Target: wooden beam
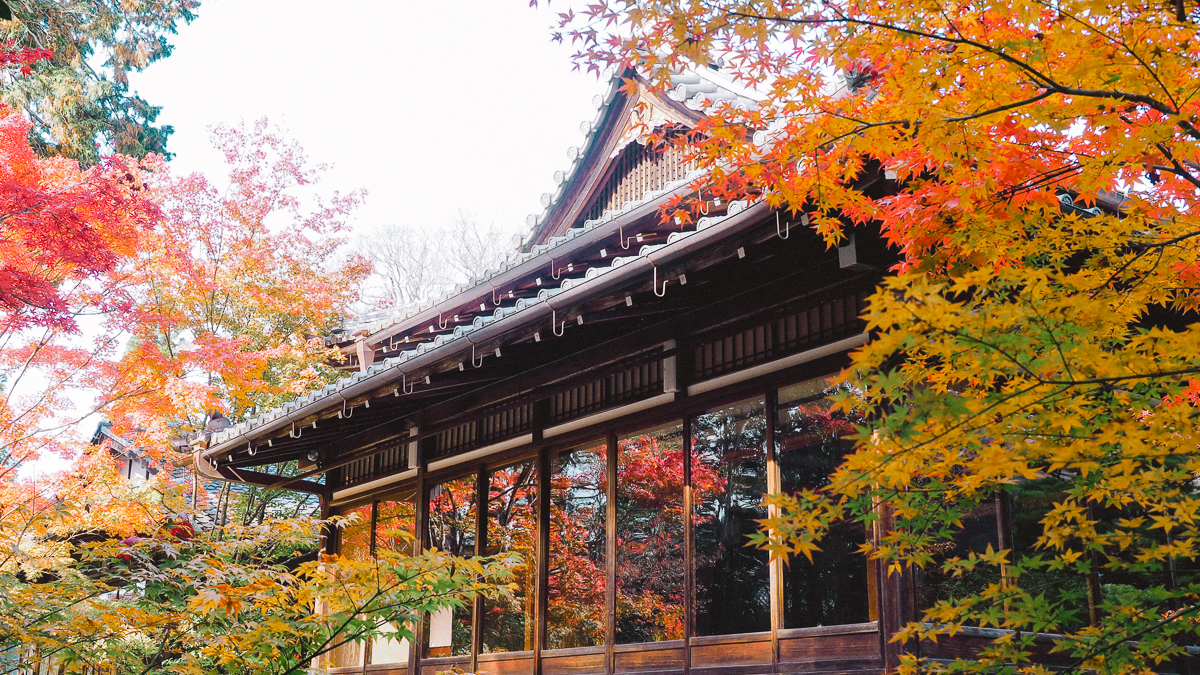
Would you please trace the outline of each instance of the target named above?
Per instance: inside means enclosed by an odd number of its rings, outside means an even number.
[[[552,455],[548,447],[543,446],[539,451],[538,485],[538,530],[536,556],[536,572],[534,652],[534,675],[543,675],[541,653],[546,648],[548,607],[548,581],[551,516]]]
[[[217,469],[219,473],[235,481],[271,489],[284,489],[318,495],[323,494],[325,486],[315,482],[301,479],[284,478],[281,482],[280,476],[242,469],[235,469],[228,467],[221,467]]]
[[[490,477],[486,465],[481,464],[477,467],[476,486],[476,516],[475,557],[485,556],[487,552],[488,500],[490,493]],[[479,673],[479,658],[483,645],[483,621],[486,609],[484,598],[480,596],[475,596],[473,604],[472,639],[470,665],[470,673]]]

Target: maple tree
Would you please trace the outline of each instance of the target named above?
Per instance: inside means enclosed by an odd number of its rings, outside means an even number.
[[[382,547],[375,558],[311,554],[320,522],[310,518],[274,520],[251,526],[234,525],[197,533],[190,523],[185,491],[148,482],[132,484],[113,472],[110,465],[100,464],[75,473],[77,481],[55,499],[54,509],[74,517],[37,519],[19,547],[5,550],[0,563],[0,652],[8,659],[66,672],[140,672],[281,674],[309,672],[313,661],[350,644],[378,639],[411,640],[411,628],[423,613],[466,604],[477,594],[500,595],[515,563],[508,558],[468,559],[434,551],[416,556]],[[360,524],[352,517],[338,523],[344,530]]]
[[[101,315],[116,323],[133,318],[137,300],[119,279],[121,271],[151,231],[160,214],[158,204],[146,193],[138,160],[113,157],[86,170],[66,158],[39,159],[27,142],[28,122],[9,109],[0,107],[0,223],[5,237],[0,252],[0,329],[3,333],[0,366],[4,387],[0,402],[0,481],[14,481],[16,469],[48,449],[60,449],[64,432],[77,417],[62,420],[57,414],[69,403],[67,396],[90,387],[95,365],[118,346],[116,336],[101,332],[90,343],[74,339],[81,335],[81,322]]]
[[[928,606],[896,639],[931,638],[971,625],[1014,630],[973,658],[943,663],[906,655],[901,671],[952,672],[1007,669],[1039,673],[1031,655],[1035,633],[1058,633],[1055,646],[1075,669],[1133,673],[1179,657],[1200,638],[1200,581],[1190,569],[1200,555],[1200,499],[1192,479],[1200,469],[1194,432],[1200,400],[1200,243],[1195,209],[1200,188],[1199,9],[1187,3],[1095,2],[919,2],[727,0],[712,2],[599,0],[562,16],[558,38],[576,43],[581,67],[634,67],[654,85],[666,85],[670,70],[711,64],[760,100],[747,110],[710,98],[705,119],[678,141],[709,173],[697,186],[728,199],[751,195],[781,209],[794,228],[808,222],[832,246],[862,227],[877,228],[902,259],[871,299],[866,317],[873,337],[843,374],[842,406],[869,418],[854,434],[857,444],[826,487],[772,498],[783,510],[761,542],[779,556],[810,555],[829,526],[848,517],[871,523],[883,506],[892,527],[864,549],[894,572],[927,568],[961,583]],[[974,516],[998,498],[1015,502],[1014,540],[972,551],[953,544]],[[686,219],[696,207],[681,199],[670,214]]]
[[[150,451],[166,452],[171,438],[200,427],[212,410],[236,420],[325,384],[337,375],[327,364],[338,356],[322,342],[356,298],[356,288],[371,266],[357,255],[339,256],[350,214],[363,197],[361,191],[322,197],[312,193],[324,167],[311,165],[298,145],[279,136],[264,119],[250,128],[220,127],[214,131],[214,141],[229,166],[228,182],[222,186],[199,174],[175,177],[163,166],[150,178],[150,187],[161,201],[164,218],[141,249],[130,279],[144,317],[133,329],[128,351],[107,370],[107,389],[126,392],[110,409],[118,433]]]
[[[320,170],[308,164],[299,148],[275,135],[266,125],[216,132],[231,167],[230,186],[222,191],[201,176],[173,177],[160,157],[104,156],[85,169],[67,156],[39,157],[30,141],[30,121],[0,105],[0,331],[0,448],[0,653],[27,663],[45,659],[72,672],[90,669],[273,672],[293,672],[341,644],[382,634],[400,635],[421,611],[462,603],[506,574],[509,563],[395,555],[370,564],[331,557],[308,562],[293,555],[314,549],[318,523],[307,517],[276,521],[262,505],[244,522],[198,534],[188,486],[172,485],[170,438],[201,425],[214,409],[235,417],[333,378],[320,333],[339,317],[368,266],[361,258],[336,256],[346,217],[360,194],[319,198],[309,194]],[[83,452],[71,432],[84,419],[98,413],[114,418],[117,429],[161,470],[155,478],[131,483],[117,474],[106,450]],[[53,453],[75,458],[73,469],[46,475],[21,473],[31,462]],[[4,63],[18,69],[43,57],[34,51],[6,50]]]
[[[82,0],[23,0],[10,3],[12,20],[0,20],[0,42],[10,49],[42,54],[45,58],[22,74],[0,70],[0,100],[23,113],[32,123],[29,137],[39,155],[61,154],[91,166],[109,152],[141,157],[153,153],[166,155],[166,141],[173,131],[169,125],[155,124],[160,110],[129,90],[128,73],[138,71],[171,53],[169,39],[181,24],[194,20],[198,0],[137,1],[114,3],[91,2]]]

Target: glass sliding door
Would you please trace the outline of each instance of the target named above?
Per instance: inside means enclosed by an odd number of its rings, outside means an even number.
[[[692,424],[692,481],[694,556],[694,634],[700,636],[770,631],[770,572],[767,552],[747,546],[747,536],[759,530],[758,520],[768,516],[762,503],[767,490],[766,400],[756,399],[707,412],[694,418]]]
[[[618,480],[616,488],[617,601],[616,642],[622,644],[679,639],[684,638],[684,598],[683,441],[681,423],[622,437],[618,443]]]
[[[344,558],[360,561],[371,560],[371,539],[373,511],[373,504],[369,503],[340,514],[350,518],[339,525],[338,554]],[[330,667],[350,667],[363,665],[365,656],[365,642],[349,642],[336,648],[329,653]]]
[[[393,555],[407,556],[414,555],[417,550],[414,526],[415,526],[416,496],[414,491],[406,494],[396,495],[376,503],[375,551],[378,558],[383,559]],[[370,659],[371,664],[407,664],[409,657],[410,646],[408,640],[397,640],[385,638],[377,638],[372,641]],[[389,624],[390,630],[397,631],[398,623]]]
[[[348,519],[339,523],[339,541],[338,554],[343,557],[355,560],[369,560],[371,555],[371,541],[373,504],[367,504],[343,513]]]
[[[547,649],[554,649],[603,645],[605,640],[606,541],[607,495],[607,444],[601,443],[559,453],[552,461],[550,484],[550,534],[548,588]]]
[[[417,550],[415,532],[415,493],[396,496],[377,502],[377,519],[375,531],[376,552],[387,551],[406,556],[416,554]]]
[[[864,528],[859,523],[848,522],[834,525],[819,544],[821,550],[813,553],[812,563],[802,557],[793,558],[785,568],[783,608],[785,628],[794,628],[867,622],[870,618],[867,561],[857,549],[865,540]],[[824,382],[808,382],[780,390],[776,415],[775,449],[782,493],[793,493],[801,489],[818,489],[827,485],[830,476],[854,445],[844,437],[854,432],[854,425],[863,421],[832,409],[832,401],[824,395]]]
[[[432,546],[458,556],[473,556],[475,552],[477,505],[477,481],[475,473],[433,486],[429,492],[429,538]],[[472,607],[467,604],[462,607],[442,609],[429,615],[426,630],[426,657],[470,655],[472,644]]]
[[[513,570],[516,589],[512,596],[485,601],[482,624],[484,653],[533,650],[535,627],[537,548],[537,479],[536,460],[531,459],[491,472],[487,500],[486,555],[513,553],[520,556],[522,562]]]

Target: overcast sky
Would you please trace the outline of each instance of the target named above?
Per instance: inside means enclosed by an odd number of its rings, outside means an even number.
[[[203,0],[196,21],[180,29],[173,54],[131,78],[132,87],[150,103],[164,107],[160,120],[176,129],[168,144],[176,171],[202,171],[221,182],[221,158],[211,147],[207,130],[211,125],[268,118],[304,147],[312,160],[335,165],[323,185],[326,190],[364,187],[370,192],[354,223],[360,232],[385,222],[442,228],[462,209],[507,229],[524,231],[525,215],[541,211],[539,196],[554,189],[552,172],[568,167],[567,148],[581,142],[580,123],[593,117],[592,97],[602,89],[595,76],[573,71],[569,47],[549,42],[553,11],[530,8],[527,0],[441,0],[437,2],[366,0],[319,2],[307,0]]]

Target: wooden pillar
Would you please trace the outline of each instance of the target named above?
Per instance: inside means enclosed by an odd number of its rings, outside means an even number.
[[[538,530],[536,560],[537,568],[536,573],[534,651],[534,675],[542,675],[541,653],[545,646],[547,637],[548,609],[548,577],[551,516],[551,479],[552,457],[549,448],[542,447],[539,454],[538,477]]]
[[[417,466],[414,529],[416,540],[417,555],[423,554],[429,545],[428,526],[428,489],[426,485],[426,469],[423,461],[417,460]],[[413,629],[413,642],[410,646],[409,675],[419,675],[423,655],[424,633],[424,616],[419,616]]]
[[[879,592],[879,629],[881,654],[885,671],[894,671],[899,665],[903,646],[898,643],[892,642],[891,638],[899,631],[904,622],[906,591],[907,575],[897,572],[889,572],[887,560],[881,560],[876,567],[880,576],[878,583]],[[878,518],[873,525],[875,542],[879,541],[894,528],[893,514],[888,504],[884,503],[877,506]]]
[[[694,530],[693,525],[692,460],[693,452],[691,438],[691,416],[683,419],[683,503],[684,555],[685,574],[684,579],[684,603],[685,607],[684,636],[684,656],[683,671],[685,675],[689,675],[691,664],[691,639],[694,628],[694,611],[695,603],[694,580]]]
[[[369,521],[369,532],[368,553],[373,561],[377,556],[376,533],[378,518],[378,501],[374,499],[371,503],[371,513]],[[373,647],[374,639],[363,642],[363,647],[362,666],[361,671],[365,673],[368,665],[370,664],[373,657]]]
[[[478,468],[476,488],[476,506],[477,510],[476,519],[475,556],[482,556],[486,554],[487,527],[488,519],[488,499],[490,488],[489,476],[486,465],[481,464]],[[472,622],[472,640],[470,664],[470,672],[478,673],[478,658],[483,646],[483,619],[485,611],[484,598],[477,596],[474,600]]]
[[[605,671],[610,675],[614,672],[615,666],[614,646],[615,642],[615,626],[617,599],[616,561],[617,553],[616,528],[617,520],[617,502],[618,448],[616,434],[609,434],[607,441],[606,548],[605,562],[606,566],[606,584],[605,588],[606,610],[605,639],[606,650]]]
[[[784,565],[782,559],[776,558],[769,562],[770,624],[771,640],[771,672],[777,672],[779,660],[779,631],[783,626]],[[778,494],[781,490],[781,476],[777,460],[776,443],[777,392],[770,388],[765,394],[767,469],[767,490],[769,494]],[[772,504],[768,509],[768,517],[776,517],[780,515],[780,509]]]
[[[328,521],[331,516],[331,511],[332,491],[328,487],[318,496],[321,522],[318,537],[318,551],[322,554],[329,554],[334,550],[335,542],[335,530]]]
[[[1010,563],[1016,563],[1016,553],[1013,546],[1013,537],[1011,517],[1011,497],[1005,490],[996,490],[994,504],[997,527],[997,548],[1001,551],[1008,551],[1008,559]],[[1008,582],[1008,565],[1001,565],[1000,571],[1001,583],[1007,590]],[[1008,607],[1007,599],[1003,606]]]

